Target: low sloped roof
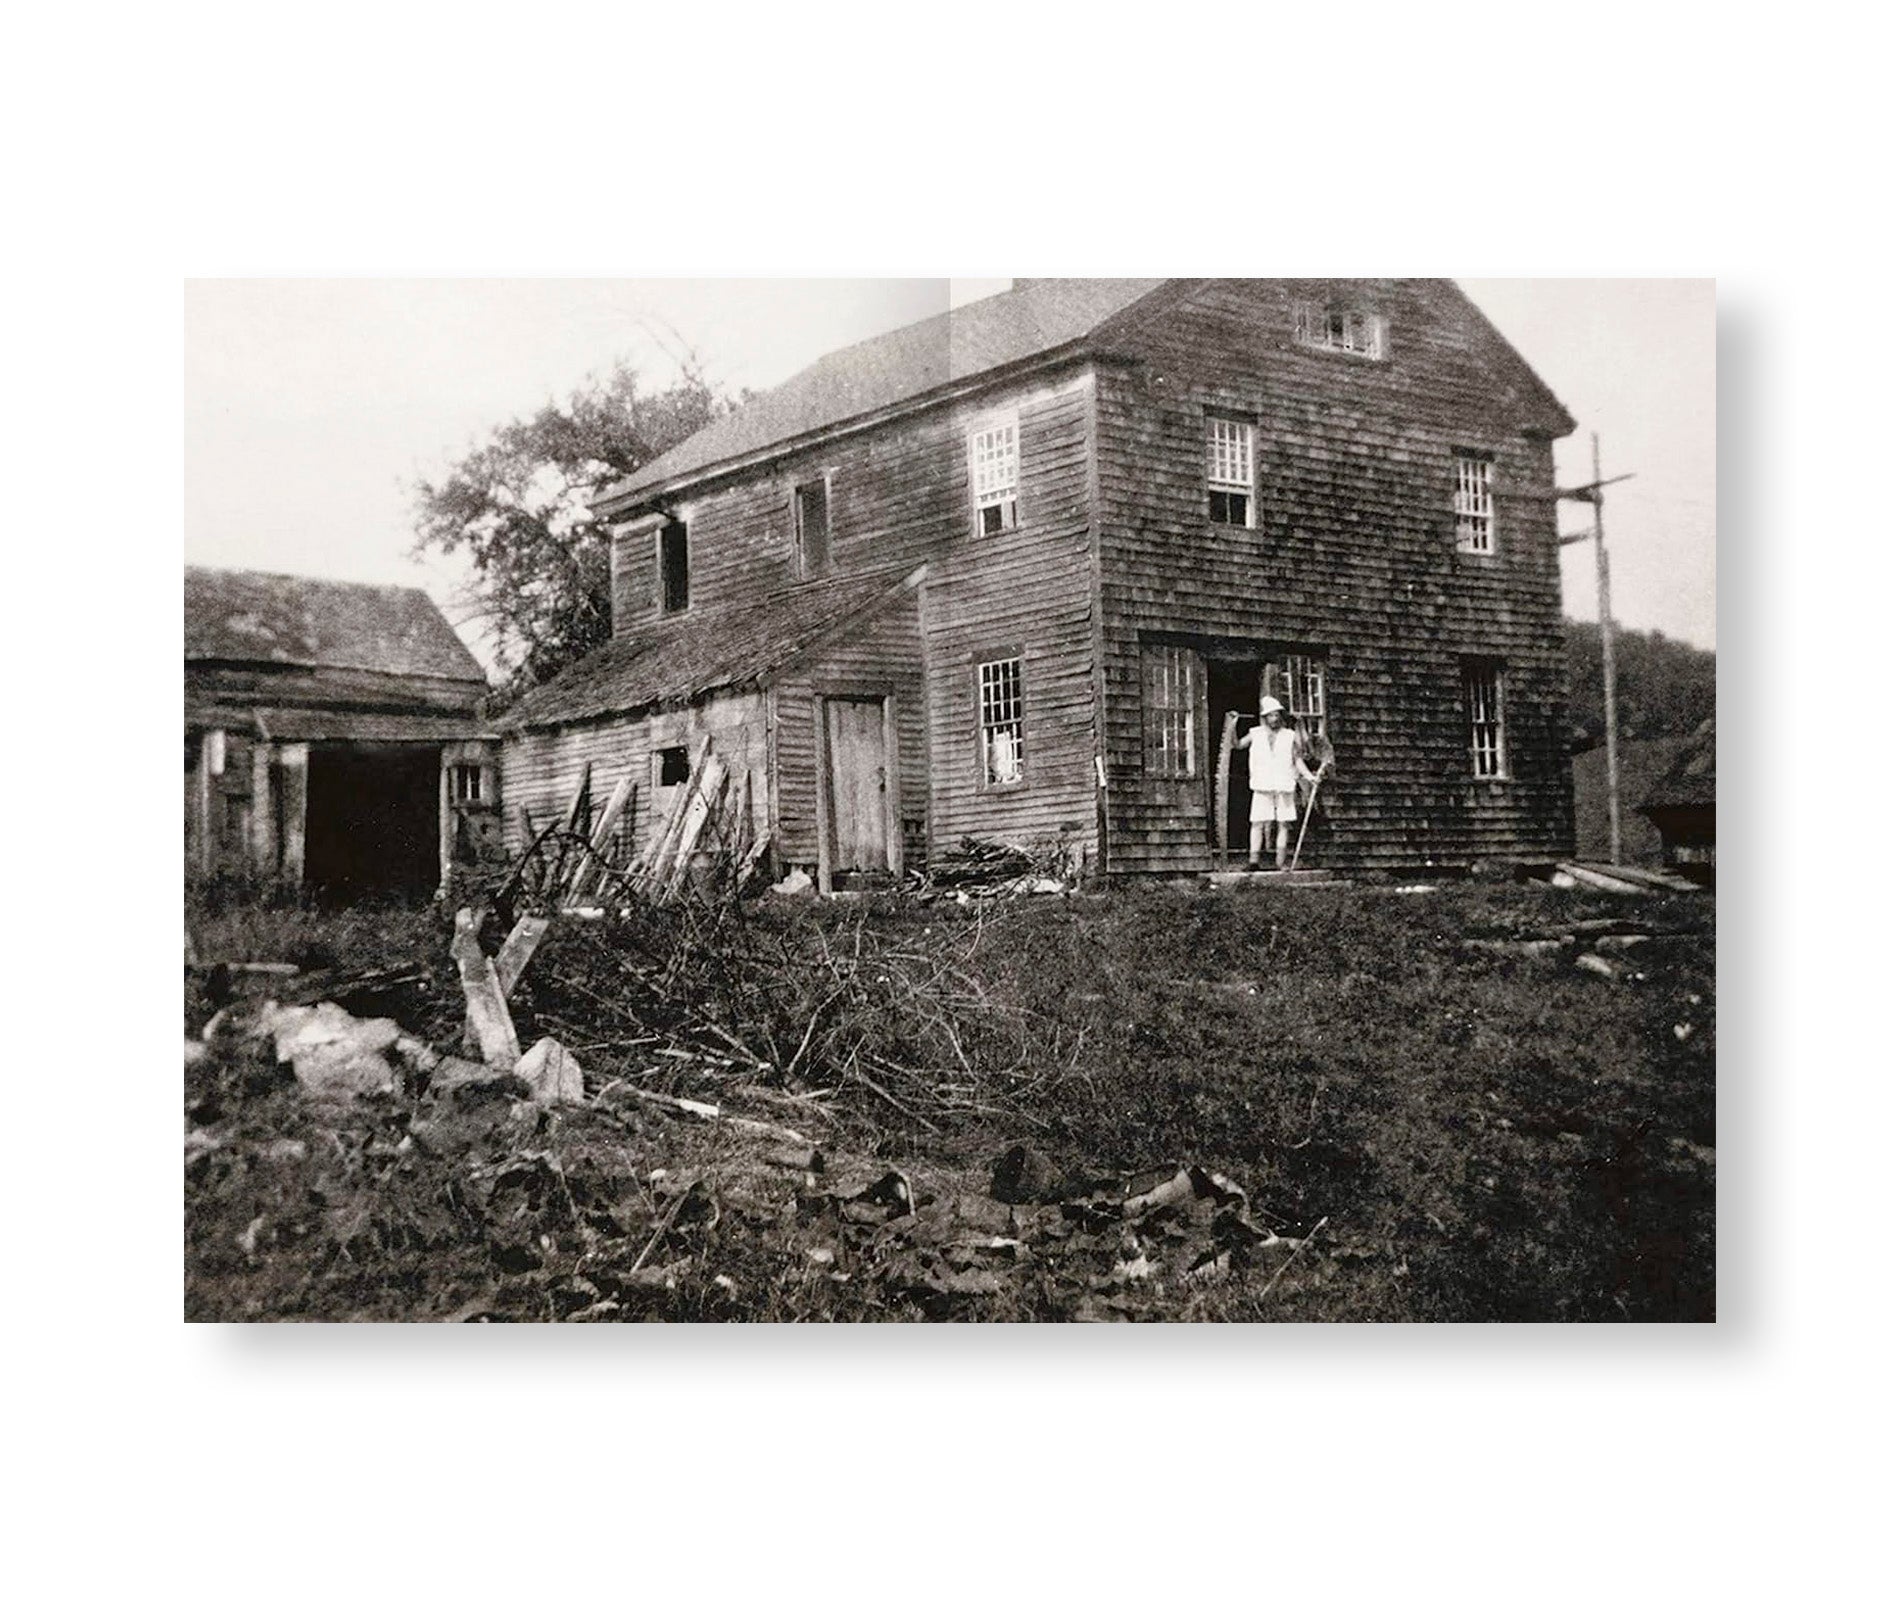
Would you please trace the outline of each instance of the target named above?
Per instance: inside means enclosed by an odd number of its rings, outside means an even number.
[[[638,633],[614,640],[523,696],[494,723],[505,730],[553,726],[685,705],[718,693],[753,685],[824,639],[844,633],[921,579],[922,568],[910,572],[890,571],[857,580],[806,584],[764,603],[753,599],[644,625]]]
[[[477,683],[485,682],[484,672],[432,600],[420,588],[343,582],[288,575],[186,566],[184,588],[185,660],[343,668],[400,676],[417,676]]]
[[[601,503],[622,502],[648,489],[809,436],[1001,368],[1054,352],[1088,336],[1111,318],[1166,284],[1168,279],[1041,279],[825,355],[784,383],[709,426],[601,494]]]
[[[1716,724],[1711,717],[1702,724],[1649,792],[1642,806],[1644,811],[1714,805],[1716,801]]]

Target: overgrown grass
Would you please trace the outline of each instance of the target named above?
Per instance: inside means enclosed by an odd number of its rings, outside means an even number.
[[[925,906],[907,898],[646,914],[625,923],[561,923],[535,960],[514,1004],[524,1040],[550,1031],[581,1051],[595,1083],[616,1075],[713,1099],[742,1081],[830,1091],[838,1143],[944,1173],[979,1193],[991,1158],[1025,1139],[1067,1173],[1116,1173],[1191,1161],[1228,1174],[1270,1215],[1327,1229],[1271,1287],[1260,1272],[1154,1297],[1154,1316],[1390,1320],[1700,1319],[1714,1315],[1714,899],[1628,899],[1494,885],[1410,896],[1377,889],[1219,894],[1157,889],[1081,898]],[[810,1271],[771,1229],[737,1225],[706,1235],[691,1286],[647,1303],[642,1315],[916,1316],[917,1304]],[[291,959],[326,949],[345,962],[441,957],[448,936],[441,914],[243,913],[205,918],[196,933],[206,959]],[[319,1271],[295,1308],[221,1297],[261,1270],[215,1243],[234,1228],[224,1201],[189,1255],[199,1315],[339,1314]],[[1616,954],[1612,979],[1578,968],[1585,941],[1556,954],[1499,953],[1467,944],[1632,912],[1661,937]],[[442,1292],[426,1241],[405,1256],[399,1227],[384,1270],[436,1310],[477,1272],[470,1257]],[[959,1309],[974,1316],[1045,1315],[1034,1296],[1012,1291]],[[684,1135],[654,1128],[637,1160],[661,1162]],[[403,1315],[401,1288],[371,1295],[379,1315]],[[462,1239],[473,1211],[442,1225]]]

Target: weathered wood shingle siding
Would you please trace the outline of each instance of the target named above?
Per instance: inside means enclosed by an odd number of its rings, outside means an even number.
[[[1358,280],[1351,284],[1220,281],[1145,324],[1100,371],[1098,410],[1105,743],[1111,782],[1111,870],[1190,870],[1207,864],[1207,784],[1157,784],[1143,773],[1140,649],[1143,634],[1199,636],[1313,650],[1327,660],[1329,721],[1340,764],[1327,821],[1327,856],[1342,865],[1377,866],[1568,850],[1573,829],[1563,751],[1564,669],[1550,441],[1526,435],[1527,419],[1549,417],[1456,292],[1429,280]],[[1209,525],[1203,430],[1209,409],[1256,419],[1261,507],[1256,530]],[[1471,779],[1460,659],[1493,656],[1504,664],[1509,782],[1482,784]],[[1386,360],[1304,349],[1293,340],[1294,302],[1335,294],[1388,317]],[[1493,456],[1497,554],[1483,558],[1457,554],[1452,507],[1458,449]]]
[[[945,405],[801,452],[668,505],[690,528],[692,608],[771,602],[799,584],[790,510],[794,486],[821,476],[830,478],[831,576],[900,575],[927,563],[919,632],[903,637],[886,622],[866,634],[855,663],[849,638],[823,659],[828,669],[914,677],[924,688],[920,706],[899,706],[906,835],[925,830],[911,812],[918,794],[928,797],[928,837],[938,849],[965,835],[1031,838],[1093,824],[1092,727],[1087,435],[1093,394],[1087,371],[1077,367],[969,402]],[[1024,651],[1027,755],[1024,781],[1007,791],[983,792],[978,767],[972,662],[1011,649]],[[779,827],[788,860],[815,849],[816,785],[807,672],[775,690]],[[981,539],[974,532],[969,437],[976,423],[1014,409],[1019,417],[1020,527]],[[617,633],[673,625],[656,614],[651,525],[620,530],[616,537]]]

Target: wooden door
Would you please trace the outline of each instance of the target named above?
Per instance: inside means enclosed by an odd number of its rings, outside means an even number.
[[[887,788],[889,781],[884,700],[880,698],[828,698],[823,701],[827,756],[826,791],[831,870],[835,873],[887,872],[891,865]]]

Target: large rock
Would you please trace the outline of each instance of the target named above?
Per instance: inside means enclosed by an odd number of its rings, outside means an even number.
[[[387,1054],[402,1031],[394,1021],[385,1018],[357,1019],[333,1003],[325,1002],[312,1007],[284,1006],[269,1002],[258,1016],[257,1031],[273,1039],[278,1060],[289,1064],[300,1086],[310,1093],[324,1095],[390,1092],[395,1088],[395,1076]]]

